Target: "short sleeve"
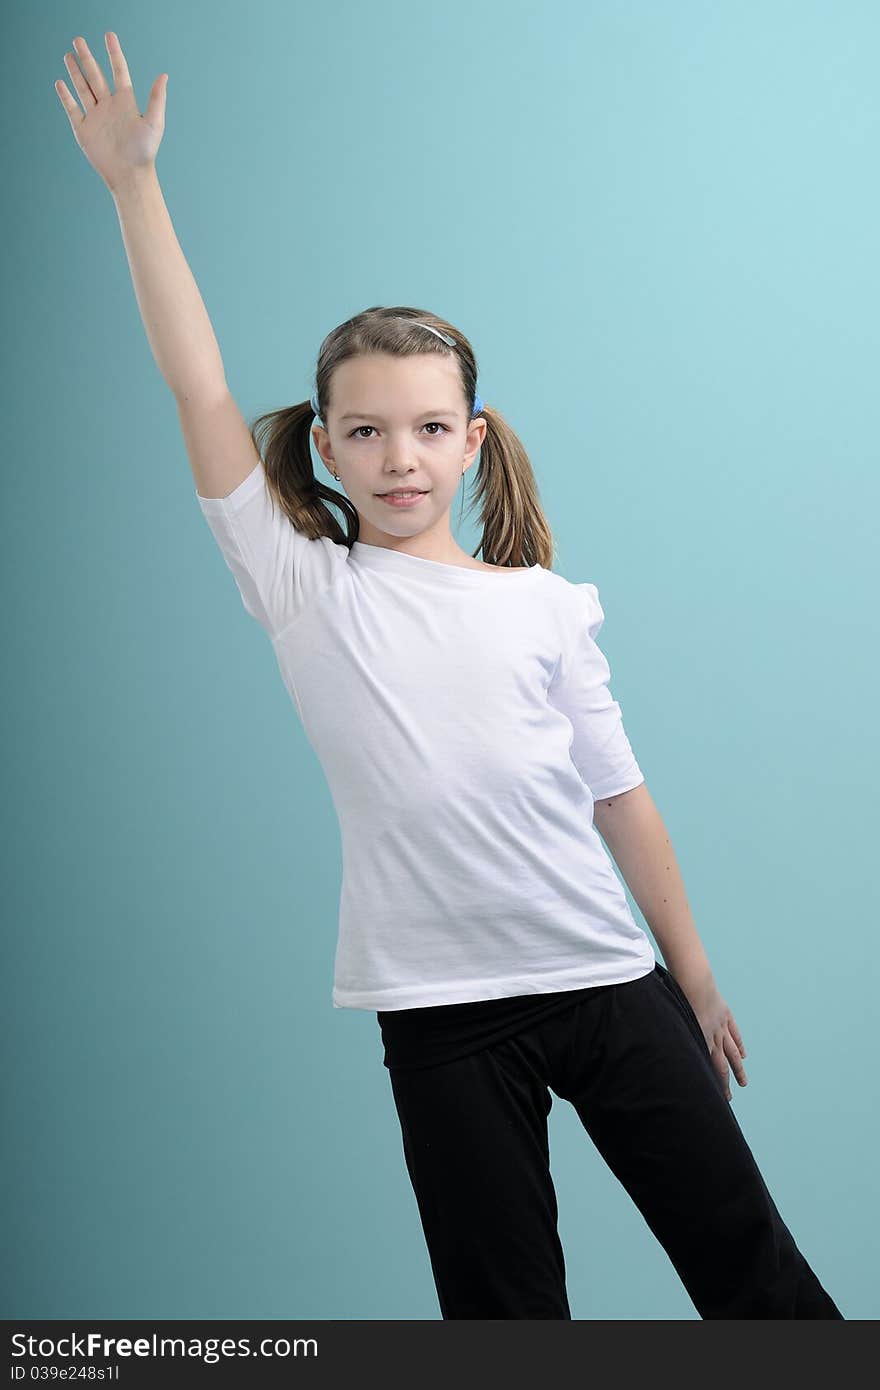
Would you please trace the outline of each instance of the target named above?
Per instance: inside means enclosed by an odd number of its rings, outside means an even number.
[[[566,649],[562,654],[548,692],[549,702],[567,716],[573,727],[571,758],[595,800],[621,794],[646,780],[637,763],[623,725],[621,708],[610,692],[610,667],[595,639],[604,621],[604,614],[595,584],[579,584],[572,587],[578,591],[578,619]]]
[[[269,491],[261,458],[248,476],[226,498],[205,498],[196,492],[197,501],[237,585],[246,610],[274,639],[306,609],[311,600],[330,586],[340,574],[349,557],[348,547],[327,537],[311,539],[297,529]]]

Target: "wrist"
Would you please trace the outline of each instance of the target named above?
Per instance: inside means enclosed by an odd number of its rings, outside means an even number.
[[[110,193],[117,203],[133,197],[137,198],[143,195],[146,189],[158,186],[158,178],[155,163],[144,165],[134,166],[125,171],[108,186]]]
[[[696,943],[684,949],[670,948],[663,952],[666,968],[688,995],[701,994],[715,987],[714,976],[707,956],[701,944]]]

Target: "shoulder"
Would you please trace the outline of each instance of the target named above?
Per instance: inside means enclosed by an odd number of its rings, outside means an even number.
[[[559,573],[545,570],[547,589],[566,624],[575,634],[586,629],[591,637],[595,636],[604,621],[604,614],[596,583],[571,581]]]

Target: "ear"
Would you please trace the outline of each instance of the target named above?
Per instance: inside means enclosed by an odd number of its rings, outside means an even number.
[[[314,425],[311,431],[311,436],[319,456],[326,462],[328,461],[328,452],[330,448],[330,441],[329,434],[325,428],[317,425]]]
[[[488,429],[488,422],[481,415],[470,422],[467,435],[467,448],[464,458],[468,463],[472,462],[482,445]]]

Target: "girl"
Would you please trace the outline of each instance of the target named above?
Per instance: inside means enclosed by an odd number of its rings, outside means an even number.
[[[177,403],[200,506],[245,604],[272,642],[286,687],[325,771],[339,818],[344,864],[333,992],[334,1007],[376,1010],[403,1142],[443,1318],[570,1318],[548,1149],[547,1118],[554,1096],[567,1100],[667,1253],[702,1318],[842,1318],[783,1223],[730,1107],[729,1070],[745,1086],[743,1038],[715,982],[695,928],[669,839],[626,736],[597,637],[604,616],[595,584],[569,582],[552,570],[553,544],[526,451],[499,411],[479,400],[475,352],[460,330],[427,310],[373,307],[334,328],[319,348],[314,397],[245,423],[229,393],[211,323],[172,228],[154,166],[164,127],[166,75],[155,80],[145,115],[139,115],[119,39],[107,33],[113,90],[81,37],[64,59],[83,109],[56,83],[78,145],[112,192],[148,341]],[[450,506],[476,455],[483,539],[475,555],[462,550],[451,535]],[[663,966],[631,914],[612,856],[662,948]],[[315,476],[309,441],[335,484]]]

